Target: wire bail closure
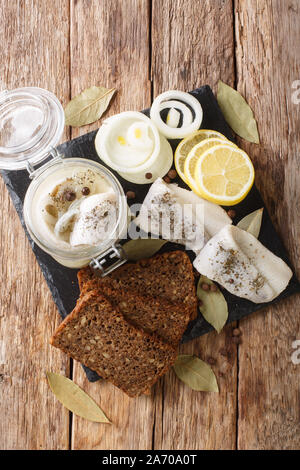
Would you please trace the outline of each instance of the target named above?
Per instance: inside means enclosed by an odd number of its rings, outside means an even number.
[[[97,257],[92,259],[90,263],[90,267],[96,270],[100,270],[101,278],[107,275],[120,266],[127,262],[128,260],[120,244],[113,244],[113,245]],[[117,258],[114,262],[113,260]]]
[[[50,165],[51,165],[55,162],[60,162],[63,158],[64,157],[56,148],[52,147],[50,147],[50,151],[49,151],[48,155],[51,159],[35,170],[34,166],[28,161],[26,163],[26,168],[30,179],[33,179]]]

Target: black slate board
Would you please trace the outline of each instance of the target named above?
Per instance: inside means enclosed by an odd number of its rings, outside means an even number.
[[[24,225],[23,214],[23,201],[30,182],[27,171],[3,171],[2,175],[33,250],[62,318],[66,316],[74,307],[79,294],[77,279],[77,270],[66,268],[60,265],[34,243],[29,236]],[[202,128],[219,131],[232,141],[233,139],[231,132],[223,116],[215,98],[209,86],[204,86],[191,92],[201,103],[203,110],[203,117]],[[58,146],[58,150],[67,157],[84,157],[92,160],[99,161],[94,146],[95,131]],[[265,207],[259,240],[274,253],[283,259],[291,267],[286,251],[273,226],[270,218]],[[255,304],[248,300],[239,298],[225,291],[223,292],[228,303],[229,313],[228,323],[238,320],[267,305],[268,304]],[[234,224],[246,215],[255,210],[265,206],[257,188],[253,187],[246,199],[234,207],[237,215]],[[208,332],[214,330],[199,313],[198,318],[190,324],[183,336],[182,343],[187,342]],[[142,203],[150,185],[137,185],[126,181],[115,172],[113,172],[123,186],[125,193],[129,190],[133,190],[136,194],[136,198],[131,203]],[[274,302],[300,291],[300,285],[294,275],[286,289]],[[184,250],[184,246],[168,243],[161,248],[161,252],[170,251],[177,249]],[[100,378],[96,373],[84,367],[89,381],[95,381]],[[179,177],[175,181],[181,186],[189,189]],[[171,141],[171,146],[175,149],[179,141]],[[195,256],[193,252],[187,251],[192,261]],[[148,109],[143,113],[148,114]]]

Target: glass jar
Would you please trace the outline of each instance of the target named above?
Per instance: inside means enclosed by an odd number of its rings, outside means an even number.
[[[33,87],[28,87],[0,93],[0,168],[10,170],[27,169],[31,182],[26,193],[23,207],[24,219],[28,232],[35,243],[62,265],[73,268],[79,268],[90,264],[94,268],[99,268],[104,276],[126,261],[118,241],[126,236],[128,220],[128,208],[124,192],[119,182],[112,173],[99,163],[83,158],[63,158],[55,148],[62,136],[64,125],[64,112],[60,103],[54,95],[46,90]],[[47,187],[64,177],[68,178],[75,172],[90,170],[96,175],[102,178],[114,192],[116,204],[116,218],[105,240],[95,246],[89,245],[68,246],[51,239],[43,229],[37,210],[39,199]],[[37,169],[35,166],[42,163]]]

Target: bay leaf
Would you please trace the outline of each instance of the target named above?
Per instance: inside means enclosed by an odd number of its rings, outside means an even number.
[[[223,295],[219,288],[210,279],[203,275],[201,275],[198,282],[197,291],[197,297],[201,300],[202,304],[199,308],[201,313],[207,322],[213,326],[219,334],[226,323],[228,318],[228,306],[226,300]],[[207,290],[207,291],[201,288],[202,283],[208,284],[210,286],[214,284],[216,291]]]
[[[218,84],[217,101],[227,122],[236,134],[248,141],[258,144],[259,142],[259,137],[256,120],[250,107],[240,93],[220,80]]]
[[[104,413],[91,397],[88,395],[77,385],[73,381],[66,377],[52,372],[47,372],[46,374],[50,388],[59,401],[69,410],[75,414],[88,420],[93,422],[110,423],[110,422]]]
[[[188,355],[183,355],[178,356],[175,363],[173,367],[176,374],[178,378],[191,388],[196,391],[219,392],[218,386],[215,375],[210,366],[196,356]]]
[[[141,259],[150,257],[160,250],[160,249],[167,241],[165,240],[152,238],[146,239],[140,238],[135,240],[131,240],[125,243],[122,247],[128,260],[133,261],[137,261]]]
[[[102,87],[93,86],[86,89],[81,93],[73,98],[67,105],[65,108],[65,124],[78,127],[92,123],[98,120],[106,110],[116,90],[115,88],[109,89]]]
[[[242,219],[241,219],[237,225],[237,227],[250,233],[257,238],[259,237],[262,221],[263,212],[263,208],[261,208],[249,214]]]

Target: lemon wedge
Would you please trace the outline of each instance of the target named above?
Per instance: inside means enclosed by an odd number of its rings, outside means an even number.
[[[197,162],[194,175],[194,178],[197,184],[197,191],[200,196],[210,201],[224,206],[237,204],[244,199],[250,190],[253,184],[255,174],[253,165],[248,155],[240,149],[232,145],[222,144],[208,149],[201,155]]]
[[[212,130],[201,129],[194,132],[182,140],[177,147],[175,152],[174,159],[175,167],[177,172],[184,182],[188,183],[184,174],[184,167],[185,161],[188,155],[192,148],[200,142],[206,139],[216,137],[221,139],[227,141],[227,138],[222,134],[216,131]]]
[[[194,179],[195,171],[196,166],[197,162],[203,153],[208,149],[217,145],[224,144],[224,139],[213,137],[203,140],[194,146],[188,154],[185,160],[184,167],[184,173],[186,181],[189,186],[194,192],[198,194],[198,189],[196,180]],[[229,141],[226,141],[226,145],[232,146],[236,148],[238,147],[233,143]]]

